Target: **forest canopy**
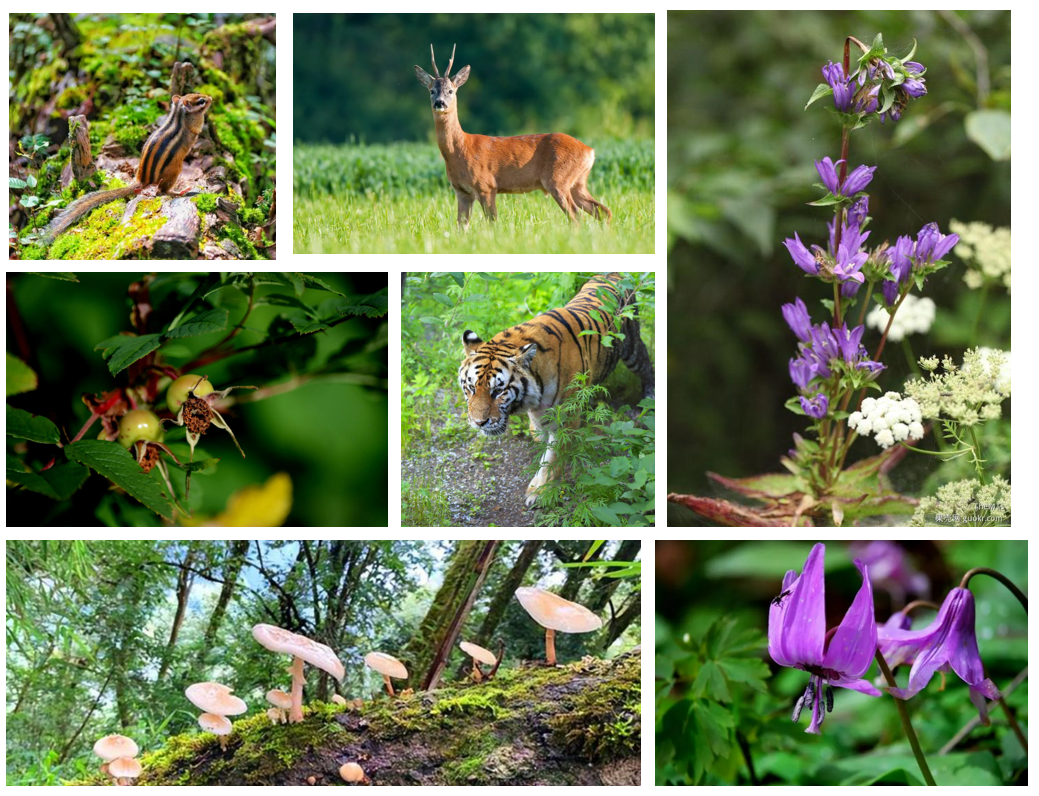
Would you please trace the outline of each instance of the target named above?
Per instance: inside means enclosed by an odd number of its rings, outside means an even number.
[[[381,676],[364,666],[363,657],[374,650],[393,655],[405,663],[411,675],[397,689],[431,690],[476,680],[457,642],[468,641],[495,650],[503,672],[545,658],[546,635],[514,597],[517,587],[539,587],[581,604],[604,620],[600,632],[556,635],[559,664],[572,664],[586,655],[609,659],[636,648],[640,635],[639,541],[320,541],[266,540],[16,541],[6,543],[7,603],[7,784],[55,784],[97,776],[98,759],[90,754],[95,741],[114,732],[134,739],[144,754],[159,749],[180,732],[198,736],[198,712],[185,697],[185,689],[197,682],[220,682],[246,702],[249,712],[233,719],[248,722],[270,708],[264,698],[269,689],[289,689],[288,656],[267,651],[253,639],[254,625],[272,624],[329,646],[342,661],[346,673],[340,681],[308,664],[303,704],[330,703],[336,694],[348,700],[386,700]]]

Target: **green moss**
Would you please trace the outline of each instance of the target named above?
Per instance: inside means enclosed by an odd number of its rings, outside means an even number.
[[[47,259],[47,251],[45,247],[32,245],[22,248],[20,256],[22,260],[40,260]]]
[[[150,100],[141,100],[121,106],[110,117],[111,125],[110,129],[114,140],[132,152],[139,152],[141,147],[149,135],[149,129],[165,112],[155,99]]]
[[[240,218],[244,224],[253,225],[258,225],[263,223],[266,217],[263,211],[256,207],[252,208],[242,208],[239,212]]]
[[[442,773],[447,784],[468,785],[486,784],[488,780],[487,757],[498,748],[497,739],[489,734],[477,734],[475,738],[468,734],[464,734],[457,744],[449,751],[447,757],[452,760],[443,766]]]
[[[228,239],[235,243],[238,248],[246,259],[266,259],[257,250],[255,246],[248,238],[244,230],[239,226],[232,224],[226,224],[220,231],[220,237]]]
[[[223,104],[225,95],[223,90],[217,86],[213,84],[206,83],[198,87],[195,92],[212,97],[214,110]]]
[[[129,256],[133,244],[142,237],[152,237],[167,221],[160,213],[162,203],[159,197],[139,202],[135,215],[125,225],[120,223],[126,202],[122,200],[113,201],[96,209],[72,229],[57,238],[50,249],[50,259],[120,259]]]
[[[66,110],[78,107],[87,97],[87,93],[83,86],[70,86],[61,93],[56,100],[56,107],[60,109]]]
[[[440,699],[431,711],[433,715],[441,715],[455,713],[462,715],[474,715],[486,712],[495,719],[506,717],[511,714],[501,704],[502,691],[494,689],[481,689],[473,688],[460,694],[456,697]]]
[[[201,214],[211,213],[216,210],[218,197],[214,194],[210,193],[202,193],[192,199]]]

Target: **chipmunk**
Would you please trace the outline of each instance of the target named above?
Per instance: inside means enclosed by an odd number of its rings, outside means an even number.
[[[194,93],[182,96],[173,95],[169,115],[145,142],[135,176],[134,184],[121,188],[87,194],[68,205],[48,226],[44,234],[44,242],[48,244],[92,210],[108,202],[142,192],[146,186],[157,185],[161,193],[171,193],[181,172],[185,158],[195,143],[202,128],[205,114],[212,104],[212,97],[201,94]]]

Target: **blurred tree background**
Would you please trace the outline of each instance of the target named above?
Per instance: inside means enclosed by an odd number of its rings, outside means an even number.
[[[653,14],[438,14],[299,14],[294,17],[294,135],[297,141],[312,143],[427,141],[434,135],[427,94],[417,82],[412,67],[417,64],[432,74],[428,48],[432,42],[442,74],[446,70],[453,44],[458,43],[453,71],[470,64],[473,72],[461,93],[459,119],[465,131],[493,135],[565,131],[577,137],[653,137],[655,87]]]
[[[357,316],[285,343],[237,353],[199,367],[218,391],[233,385],[256,385],[259,391],[235,390],[227,397],[236,401],[224,414],[246,456],[241,457],[228,434],[212,426],[201,440],[194,459],[220,458],[215,473],[192,477],[189,506],[197,521],[219,520],[234,495],[246,487],[270,486],[268,493],[251,493],[255,503],[269,502],[268,510],[258,512],[268,523],[279,524],[274,474],[287,473],[291,480],[291,506],[283,524],[306,526],[384,526],[387,522],[387,463],[386,318]],[[125,386],[128,370],[113,377],[96,344],[132,328],[128,287],[145,275],[126,273],[78,274],[78,282],[8,273],[8,353],[22,358],[39,376],[38,388],[7,399],[10,405],[46,417],[63,430],[63,443],[72,438],[91,414],[80,397]],[[8,525],[157,525],[160,516],[125,495],[117,496],[108,480],[93,472],[71,499],[58,502],[32,491],[8,489]],[[317,312],[321,318],[336,317],[335,308],[346,300],[327,291],[307,288],[297,297],[292,288],[274,283],[275,275],[255,287],[255,305],[234,345],[246,347],[294,332],[288,317]],[[158,274],[150,289],[153,330],[170,321],[207,274]],[[222,331],[168,340],[159,351],[177,369],[220,342],[228,332]],[[387,274],[321,273],[321,281],[351,298],[387,289]],[[207,293],[206,303],[229,313],[228,330],[243,319],[248,301],[247,291],[228,280]],[[8,438],[9,470],[13,451],[38,470],[57,449]],[[102,426],[96,422],[83,439],[93,440]],[[166,422],[168,440],[184,433]]]
[[[805,734],[808,710],[793,724],[790,710],[807,685],[807,672],[778,666],[769,655],[767,641],[770,601],[781,593],[785,571],[801,573],[815,541],[659,540],[655,546],[656,606],[655,628],[657,737],[657,785],[689,783],[698,758],[708,769],[700,785],[827,785],[906,784],[907,776],[921,778],[891,696],[873,697],[834,687],[834,707],[818,735]],[[978,566],[995,569],[1028,593],[1028,542],[1008,540],[825,542],[825,609],[828,629],[839,625],[863,583],[852,562],[857,558],[868,564],[877,626],[913,601],[924,599],[940,605],[966,572]],[[1020,747],[1001,708],[990,702],[991,727],[975,726],[963,736],[957,735],[977,714],[966,683],[953,672],[935,677],[924,690],[906,702],[918,739],[939,785],[1027,784],[1027,752]],[[976,604],[975,633],[987,674],[1006,696],[1011,681],[1018,684],[1006,698],[1023,726],[1027,723],[1028,620],[1026,612],[1006,587],[991,577],[976,576],[968,583]],[[913,631],[925,628],[937,617],[934,611],[920,606],[911,611]],[[894,670],[899,685],[907,684],[909,665]],[[863,678],[876,683],[880,669],[874,662]],[[699,667],[696,660],[705,648],[714,662]],[[691,700],[694,713],[685,724]]]
[[[806,242],[825,242],[828,213],[805,205],[815,197],[813,160],[839,157],[840,128],[820,104],[804,109],[827,61],[839,61],[848,34],[870,43],[879,31],[890,51],[903,56],[917,39],[915,60],[927,66],[927,95],[914,102],[898,124],[872,124],[851,136],[850,162],[879,166],[870,187],[871,245],[915,232],[932,220],[946,233],[951,219],[1010,226],[1009,126],[1005,137],[1006,159],[996,160],[968,134],[965,120],[977,109],[1004,111],[1010,125],[1010,13],[1001,11],[723,12],[669,12],[668,59],[669,399],[669,491],[705,493],[707,470],[735,477],[779,469],[778,460],[805,422],[782,406],[794,391],[786,368],[796,342],[783,321],[779,307],[799,294],[818,317],[824,285],[807,283],[781,243],[797,230]],[[964,269],[953,251],[954,265],[929,279],[923,294],[934,299],[939,311],[927,342],[915,338],[915,356],[950,353],[958,360],[969,343],[1009,349],[1010,297],[1006,290],[990,290],[977,337],[971,333],[980,294],[964,287]],[[911,370],[898,347],[884,355],[889,369],[881,380],[893,390]],[[935,465],[918,457],[899,475],[918,488]],[[689,510],[668,506],[672,522],[695,522]],[[880,334],[868,329],[864,341],[872,351]],[[869,452],[860,439],[848,462]]]

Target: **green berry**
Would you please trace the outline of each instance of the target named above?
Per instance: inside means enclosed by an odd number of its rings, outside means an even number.
[[[206,379],[200,380],[200,375],[188,374],[180,377],[171,384],[167,392],[167,406],[172,413],[177,413],[187,396],[189,391],[193,391],[196,397],[202,397],[214,392],[213,385]]]
[[[143,440],[155,442],[161,442],[164,435],[159,419],[152,411],[141,409],[128,411],[120,420],[118,441],[123,447],[129,449],[136,441]]]

